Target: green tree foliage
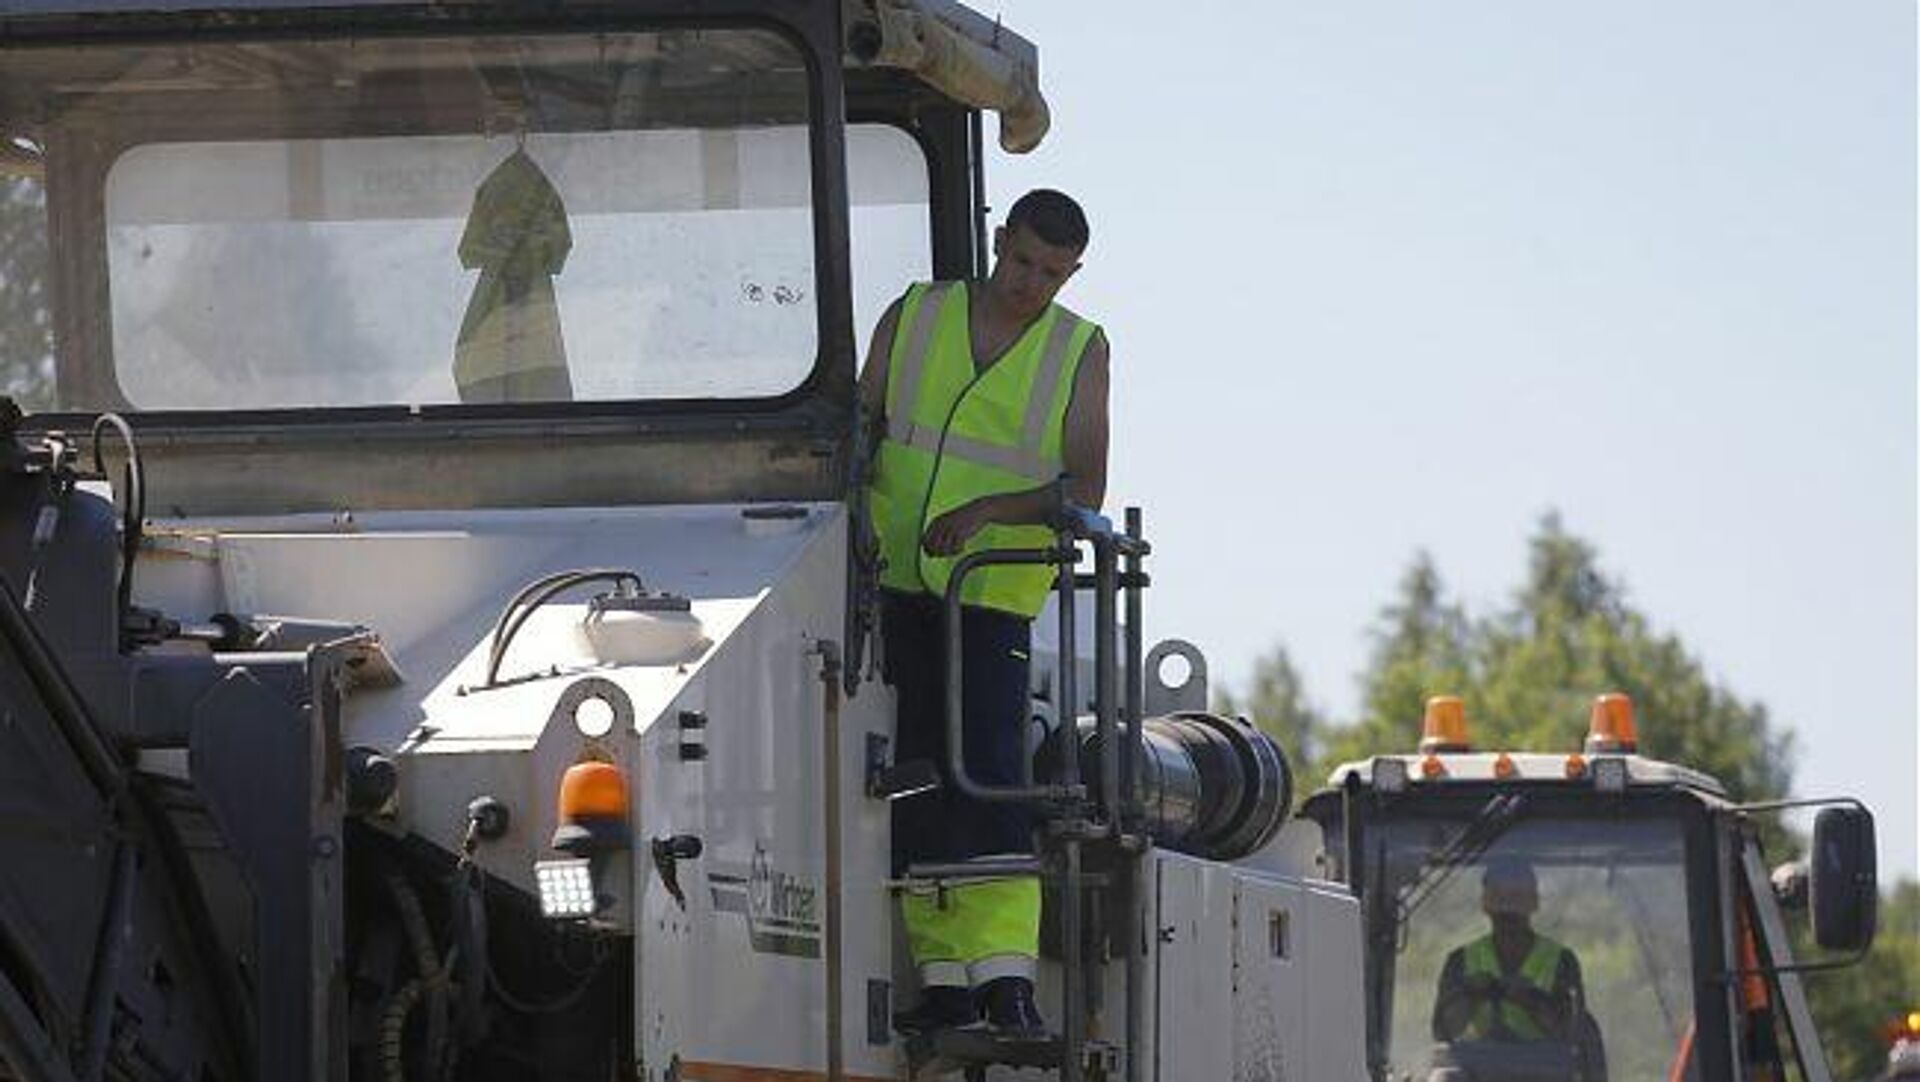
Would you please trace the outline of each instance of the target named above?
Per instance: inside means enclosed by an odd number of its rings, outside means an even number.
[[[1876,943],[1862,964],[1837,971],[1809,974],[1805,979],[1815,1017],[1836,1080],[1865,1080],[1877,1077],[1886,1064],[1890,1029],[1909,1011],[1920,1010],[1920,882],[1903,881],[1883,895]],[[1819,956],[1802,945],[1801,956]]]
[[[1626,692],[1636,703],[1643,751],[1720,777],[1737,799],[1756,800],[1785,795],[1791,783],[1790,735],[1775,728],[1764,705],[1743,700],[1711,678],[1678,638],[1655,630],[1647,618],[1629,604],[1623,586],[1602,572],[1594,547],[1566,531],[1557,516],[1548,515],[1531,539],[1527,577],[1505,608],[1476,620],[1448,598],[1438,570],[1424,552],[1416,557],[1375,626],[1372,658],[1363,678],[1362,715],[1353,723],[1330,730],[1324,747],[1332,761],[1413,747],[1428,696],[1458,694],[1466,700],[1475,744],[1487,748],[1572,751],[1580,748],[1593,696],[1608,691]]]
[[[33,178],[0,174],[0,393],[12,396],[27,409],[51,408],[53,352],[47,274],[49,252],[44,193],[41,183]]]
[[[1416,744],[1426,698],[1436,694],[1465,694],[1470,684],[1472,663],[1472,628],[1462,607],[1446,601],[1443,581],[1430,556],[1422,551],[1401,578],[1397,599],[1384,609],[1372,633],[1373,643],[1370,664],[1363,678],[1362,716],[1357,722],[1329,731],[1323,759],[1313,765],[1316,777],[1338,762],[1380,752],[1409,750]]]

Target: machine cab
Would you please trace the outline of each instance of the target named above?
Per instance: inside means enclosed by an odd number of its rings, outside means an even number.
[[[154,442],[155,503],[185,516],[397,508],[551,506],[828,498],[844,487],[858,340],[907,281],[973,273],[981,261],[980,112],[899,57],[897,27],[867,4],[762,2],[518,5],[72,3],[13,4],[0,24],[0,282],[0,355],[7,392],[31,414],[124,413]],[[916,7],[948,80],[967,80],[969,102],[1017,103],[1012,144],[1027,147],[1045,130],[1033,46],[955,4]]]
[[[1585,751],[1568,754],[1473,751],[1457,699],[1434,699],[1419,754],[1381,756],[1341,766],[1303,810],[1320,828],[1320,859],[1361,898],[1366,928],[1369,1064],[1374,1079],[1470,1082],[1828,1078],[1777,895],[1805,904],[1805,869],[1792,865],[1773,875],[1763,863],[1757,815],[1772,809],[1734,804],[1717,781],[1698,772],[1637,755],[1629,702],[1603,695]],[[1830,928],[1817,937],[1823,946],[1860,951],[1871,934],[1870,857],[1836,857],[1836,874],[1813,891],[1865,906],[1864,927]],[[1818,830],[1814,847],[1858,853],[1860,838],[1839,839],[1832,830],[1872,830],[1850,808]]]
[[[23,0],[0,11],[0,387],[23,411],[0,409],[0,556],[10,716],[30,717],[27,671],[59,701],[0,735],[0,760],[22,766],[0,825],[0,853],[35,876],[0,889],[0,1022],[117,1076],[223,1078],[453,1077],[478,1078],[734,1077],[737,1070],[815,1071],[845,1051],[852,1072],[879,1077],[896,1051],[837,1021],[892,977],[884,892],[886,806],[859,791],[864,737],[887,731],[881,691],[840,702],[863,667],[855,367],[865,333],[909,281],[974,275],[983,261],[983,110],[1000,112],[1002,146],[1026,150],[1046,128],[1031,44],[945,0],[567,0],[563,3],[252,0]],[[192,840],[194,857],[140,862],[68,838],[133,837],[129,822]],[[168,946],[162,964],[114,967],[107,897]],[[541,860],[590,848],[574,909],[552,908]],[[90,775],[46,747],[58,716],[100,767]],[[134,806],[111,787],[164,787],[165,805]],[[849,894],[844,941],[831,891],[844,879],[871,888]],[[849,808],[831,844],[822,808]],[[52,846],[39,822],[73,823]]]

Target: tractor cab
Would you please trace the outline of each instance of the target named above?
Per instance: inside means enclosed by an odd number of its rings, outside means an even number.
[[[1569,1082],[1829,1078],[1799,975],[1812,966],[1795,961],[1781,905],[1812,905],[1819,945],[1858,956],[1871,940],[1874,902],[1870,814],[1850,801],[1833,802],[1817,818],[1811,887],[1803,864],[1770,871],[1761,852],[1757,817],[1778,807],[1736,804],[1713,777],[1639,754],[1631,702],[1622,695],[1595,700],[1591,732],[1579,752],[1553,754],[1474,749],[1460,699],[1430,700],[1420,749],[1341,765],[1304,806],[1303,819],[1318,825],[1318,850],[1308,854],[1361,899],[1365,936],[1369,1068],[1381,1082]]]

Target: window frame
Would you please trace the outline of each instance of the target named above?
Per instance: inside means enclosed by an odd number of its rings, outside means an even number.
[[[18,35],[0,35],[0,48],[16,45],[160,44],[338,37],[429,37],[641,32],[681,29],[744,29],[771,32],[790,43],[806,68],[816,343],[814,359],[795,386],[779,395],[513,403],[280,407],[238,410],[125,409],[135,427],[187,441],[231,435],[302,440],[377,439],[397,425],[416,438],[438,428],[467,437],[630,431],[639,436],[659,428],[809,430],[831,438],[841,402],[851,405],[854,357],[847,242],[846,183],[839,63],[822,64],[823,40],[837,41],[837,10],[816,4],[779,19],[751,0],[658,0],[645,11],[572,11],[542,18],[500,18],[484,11],[428,18],[416,11],[253,13],[212,30],[191,19],[148,35],[99,37],[59,34],[22,41]],[[127,403],[113,379],[111,306],[107,269],[104,184],[115,159],[138,144],[218,138],[203,125],[159,121],[92,149],[82,161],[49,161],[49,227],[57,245],[75,252],[53,265],[56,389],[64,384],[97,401]],[[64,411],[34,416],[30,428],[68,427],[88,413]],[[280,134],[289,138],[327,137],[340,133],[297,120]]]

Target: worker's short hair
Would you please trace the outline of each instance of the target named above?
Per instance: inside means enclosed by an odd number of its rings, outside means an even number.
[[[1010,231],[1017,227],[1025,227],[1046,244],[1079,252],[1086,248],[1090,239],[1090,230],[1084,211],[1072,198],[1057,190],[1041,188],[1030,191],[1014,203],[1006,218],[1005,227]]]

